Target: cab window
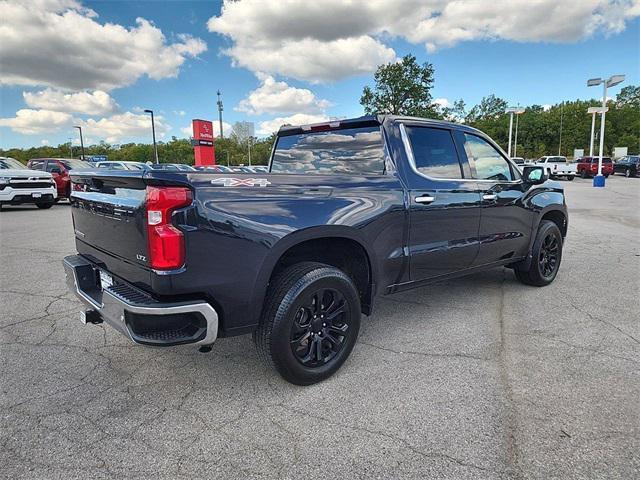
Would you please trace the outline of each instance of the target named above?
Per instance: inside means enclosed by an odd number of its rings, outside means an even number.
[[[410,142],[415,164],[415,168],[421,173],[427,176],[435,178],[452,179],[458,179],[462,178],[462,172],[453,138],[449,130],[443,129],[424,127],[406,126],[405,129]]]
[[[506,160],[499,152],[499,151],[485,140],[475,135],[464,133],[465,140],[464,145],[465,151],[471,167],[473,178],[481,180],[510,181],[514,181],[514,176],[509,163]]]

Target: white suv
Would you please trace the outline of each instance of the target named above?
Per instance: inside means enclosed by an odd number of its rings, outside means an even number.
[[[56,200],[57,196],[57,192],[56,185],[50,173],[27,169],[21,162],[9,157],[0,157],[0,209],[5,205],[11,204],[12,205],[29,203],[34,204],[39,208],[43,209],[50,208]]]

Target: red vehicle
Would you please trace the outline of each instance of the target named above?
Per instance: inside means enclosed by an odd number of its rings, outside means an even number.
[[[596,176],[598,172],[599,157],[595,156],[594,157],[586,156],[588,157],[583,157],[577,161],[577,174],[583,178],[587,178],[592,176]],[[608,157],[602,157],[602,174],[606,177],[613,173],[614,169],[612,160]]]
[[[34,170],[46,171],[51,173],[56,184],[58,196],[58,199],[65,198],[69,199],[70,193],[71,182],[69,174],[70,170],[92,168],[91,164],[85,161],[78,159],[54,158],[39,158],[28,160],[27,167]]]

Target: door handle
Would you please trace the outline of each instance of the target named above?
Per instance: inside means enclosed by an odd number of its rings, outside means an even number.
[[[497,195],[495,194],[484,194],[482,198],[487,201],[493,201],[497,199]]]
[[[431,203],[435,201],[435,197],[434,196],[426,195],[420,195],[422,196],[415,197],[415,202],[418,203],[423,204],[427,204]]]

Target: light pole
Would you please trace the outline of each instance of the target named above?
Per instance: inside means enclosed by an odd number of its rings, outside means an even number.
[[[594,187],[605,187],[605,180],[602,174],[602,165],[604,141],[606,106],[606,98],[607,88],[617,85],[625,80],[625,75],[614,75],[606,80],[599,78],[595,78],[587,80],[587,86],[595,86],[603,84],[602,112],[601,117],[599,151],[598,174],[594,177],[593,184]]]
[[[147,109],[144,110],[145,113],[149,113],[151,116],[152,130],[153,142],[155,159],[155,163],[158,164],[159,163],[157,145],[156,143],[155,130],[154,115],[153,110]]]
[[[559,135],[559,139],[558,156],[561,156],[562,137],[563,121],[563,112],[564,102],[562,102],[561,105],[561,111],[560,124]]]
[[[511,158],[512,132],[513,122],[513,117],[514,113],[518,115],[524,112],[524,108],[518,107],[508,107],[505,112],[510,114],[509,133],[508,158]],[[516,139],[517,137],[517,129],[516,131]]]
[[[83,141],[82,130],[81,126],[74,126],[75,129],[76,127],[79,131],[80,141],[81,145],[81,149],[82,159],[85,160],[85,153]]]
[[[587,113],[592,115],[591,134],[590,139],[590,143],[589,156],[592,157],[593,155],[594,138],[595,126],[595,121],[597,113],[602,113],[602,107],[588,107]],[[606,110],[608,111],[608,107]]]
[[[69,142],[70,154],[70,158],[73,158],[72,141],[72,137],[68,137]]]

